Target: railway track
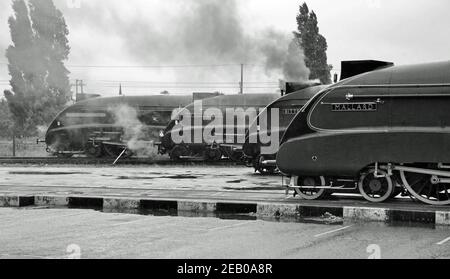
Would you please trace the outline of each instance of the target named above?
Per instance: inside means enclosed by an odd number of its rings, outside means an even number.
[[[110,158],[100,158],[78,157],[69,158],[47,157],[0,157],[0,164],[34,164],[45,165],[49,164],[54,165],[63,164],[86,165],[112,165],[116,159]],[[190,166],[191,165],[225,166],[232,166],[243,165],[243,163],[225,161],[211,162],[207,162],[200,160],[173,161],[169,159],[165,159],[155,160],[147,158],[129,158],[125,159],[121,159],[115,164],[118,165],[173,165],[177,166],[184,165]]]

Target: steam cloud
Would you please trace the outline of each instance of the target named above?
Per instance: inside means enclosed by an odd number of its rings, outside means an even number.
[[[142,16],[138,12],[146,13],[144,8],[140,11],[134,11],[135,15],[125,17],[113,4],[97,6],[101,1],[85,1],[83,12],[83,24],[92,28],[99,28],[106,33],[112,33],[125,40],[125,50],[137,63],[158,64],[249,64],[260,64],[264,66],[264,71],[267,76],[277,76],[284,75],[285,79],[295,81],[307,81],[309,76],[309,69],[305,66],[301,49],[296,47],[291,33],[283,33],[269,28],[253,34],[246,34],[246,28],[240,17],[236,0],[185,0],[171,2],[177,9],[154,18]],[[191,79],[198,79],[211,74],[211,70],[196,70],[189,73]],[[217,69],[218,74],[227,74],[219,72],[224,69]],[[183,79],[186,80],[185,72],[183,72]],[[231,69],[235,74],[237,69]]]
[[[122,140],[133,153],[141,157],[151,157],[157,155],[154,147],[153,142],[149,143],[147,134],[149,133],[145,126],[138,118],[138,111],[134,108],[124,104],[108,108],[109,112],[113,114],[115,122],[114,125],[121,127],[123,130]]]

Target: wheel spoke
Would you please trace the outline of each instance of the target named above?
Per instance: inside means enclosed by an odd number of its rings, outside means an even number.
[[[427,198],[430,199],[431,195],[433,189],[431,183],[427,182],[426,184],[429,188],[429,190],[427,194]]]
[[[409,185],[412,187],[416,186],[418,183],[424,180],[424,177],[423,176],[418,179],[418,180],[411,184]]]
[[[436,196],[439,201],[441,200],[439,189],[440,184],[436,184],[435,187],[436,185]]]
[[[428,184],[424,183],[421,185],[421,187],[417,192],[420,196],[423,190],[424,190],[426,185]],[[419,180],[421,181],[425,180],[423,179],[423,178]]]

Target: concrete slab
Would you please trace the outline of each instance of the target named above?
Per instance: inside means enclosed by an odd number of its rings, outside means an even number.
[[[450,226],[450,212],[446,212],[438,211],[436,213],[436,225],[445,226]]]
[[[64,196],[35,196],[34,199],[34,205],[41,206],[68,206],[69,204],[69,198]]]
[[[368,221],[387,222],[388,220],[388,209],[376,208],[354,207],[344,207],[343,212],[343,216],[344,220],[363,221]]]
[[[204,202],[198,201],[200,202],[188,201],[178,201],[177,203],[177,207],[178,211],[199,212],[216,212],[217,207],[217,203],[208,202]]]
[[[25,206],[34,205],[34,198],[33,196],[23,195],[0,195],[0,207],[20,207]]]
[[[106,209],[139,209],[140,207],[140,200],[135,199],[119,198],[103,198],[103,208]]]

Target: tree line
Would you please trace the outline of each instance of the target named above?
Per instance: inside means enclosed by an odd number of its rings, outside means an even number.
[[[62,12],[54,5],[53,0],[12,0],[13,13],[8,20],[12,44],[6,49],[11,90],[4,90],[4,97],[0,101],[0,137],[21,136],[36,136],[38,132],[38,127],[48,125],[56,115],[60,111],[66,106],[72,95],[69,79],[69,72],[63,63],[67,61],[70,51],[68,38],[69,31]],[[328,47],[325,37],[320,34],[317,16],[314,11],[310,11],[306,3],[299,6],[299,11],[296,19],[298,28],[294,33],[294,38],[304,53],[306,66],[310,69],[310,80],[319,80],[324,84],[331,83],[330,71],[332,67],[328,65],[326,52]]]

